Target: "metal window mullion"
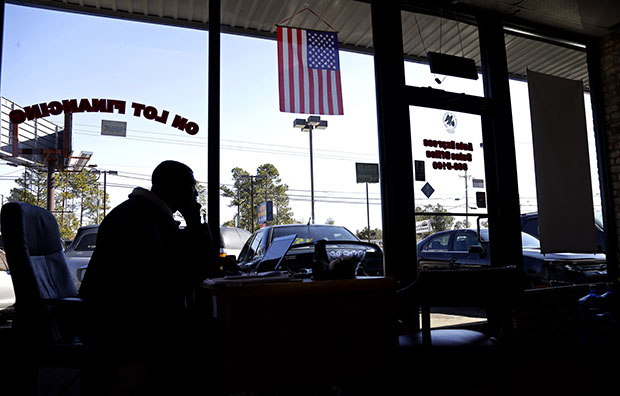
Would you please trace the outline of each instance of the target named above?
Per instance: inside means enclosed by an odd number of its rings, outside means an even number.
[[[519,196],[514,138],[507,61],[502,22],[488,16],[480,16],[478,25],[485,97],[493,102],[493,111],[482,115],[482,131],[484,147],[485,173],[487,196],[487,210],[489,217],[488,225],[492,246],[490,253],[491,267],[512,265],[522,268],[522,256]]]

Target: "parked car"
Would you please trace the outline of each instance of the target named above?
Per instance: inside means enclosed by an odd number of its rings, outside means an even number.
[[[0,310],[6,309],[8,307],[14,304],[15,298],[12,281],[10,275],[6,258],[5,252],[0,249]]]
[[[527,233],[522,232],[523,260],[523,266],[528,282],[527,286],[532,287],[578,284],[602,282],[607,281],[606,259],[604,254],[578,254],[566,253],[544,254],[540,252],[540,241]],[[417,247],[419,268],[437,268],[454,269],[486,267],[490,265],[488,229],[480,229],[480,240],[476,230],[464,229],[458,229],[435,233],[421,241]]]
[[[539,235],[538,218],[538,213],[531,213],[527,214],[521,214],[521,227],[522,231],[533,236],[538,239],[540,239]],[[602,253],[606,252],[605,236],[601,213],[597,212],[595,215],[595,232],[597,244],[597,252]]]
[[[284,258],[284,269],[289,269],[295,272],[309,271],[312,267],[312,260],[315,249],[311,246],[306,246],[295,248],[295,245],[322,240],[326,240],[334,243],[327,246],[330,258],[339,254],[354,254],[358,252],[363,252],[363,258],[359,264],[359,271],[368,275],[383,275],[383,253],[379,246],[362,242],[354,234],[344,227],[332,225],[298,224],[291,225],[277,225],[265,227],[255,232],[245,244],[238,259],[238,265],[242,271],[249,272],[257,270],[258,265],[274,239],[276,238],[296,234],[295,239],[291,248]],[[358,242],[359,246],[348,244],[337,245],[337,241],[349,241]],[[259,272],[272,270],[270,268],[258,268]]]
[[[220,257],[227,257],[234,256],[235,260],[239,255],[244,245],[252,234],[245,229],[233,227],[220,227]]]
[[[87,265],[95,248],[98,228],[98,225],[87,225],[79,228],[75,237],[65,250],[65,254],[69,271],[76,287],[79,288],[81,280],[78,276],[78,268]]]

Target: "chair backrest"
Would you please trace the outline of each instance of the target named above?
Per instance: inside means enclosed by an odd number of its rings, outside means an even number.
[[[77,292],[72,280],[68,269],[57,222],[53,215],[46,209],[22,202],[9,202],[3,206],[0,215],[0,226],[4,240],[6,256],[14,287],[16,302],[16,315],[20,315],[19,311],[34,309],[42,308],[47,300],[52,300],[77,296]]]
[[[419,271],[415,299],[420,303],[435,307],[460,306],[478,306],[482,307],[500,300],[504,301],[515,295],[518,285],[518,273],[515,267],[504,267],[492,268],[485,268],[442,270],[444,269]]]

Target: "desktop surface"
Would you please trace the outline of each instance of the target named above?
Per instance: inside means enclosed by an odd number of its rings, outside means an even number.
[[[308,280],[293,282],[205,285],[204,290],[212,294],[214,305],[213,314],[220,328],[225,370],[231,375],[229,382],[240,388],[261,384],[269,384],[277,379],[279,383],[294,382],[300,380],[322,383],[345,380],[360,382],[376,380],[386,375],[397,347],[395,304],[396,283],[393,279],[379,277],[354,279],[317,281]]]

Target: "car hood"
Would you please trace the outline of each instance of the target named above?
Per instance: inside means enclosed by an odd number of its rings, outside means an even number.
[[[578,253],[549,253],[545,254],[541,253],[540,248],[523,248],[523,256],[549,261],[581,261],[606,262],[606,255],[601,253],[596,254]]]

